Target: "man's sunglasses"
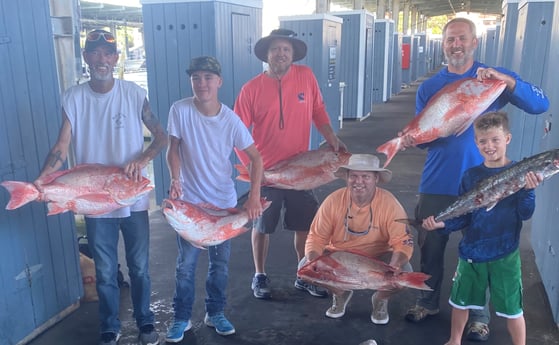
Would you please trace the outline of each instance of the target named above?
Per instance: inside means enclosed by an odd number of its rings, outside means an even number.
[[[104,40],[104,41],[108,43],[115,43],[116,41],[115,36],[108,32],[98,32],[94,31],[87,34],[87,38],[86,36],[87,41],[93,42],[98,41],[102,36]]]

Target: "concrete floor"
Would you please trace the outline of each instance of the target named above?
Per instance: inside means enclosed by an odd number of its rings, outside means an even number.
[[[450,308],[447,302],[453,270],[457,261],[457,245],[460,234],[453,234],[446,250],[446,280],[442,289],[441,313],[417,324],[404,321],[405,311],[415,302],[415,290],[406,290],[391,299],[389,306],[390,322],[385,326],[373,325],[370,320],[372,291],[356,291],[343,318],[336,320],[327,318],[324,314],[331,304],[331,298],[319,299],[294,288],[296,261],[291,232],[283,231],[272,235],[267,270],[273,289],[273,299],[266,301],[254,299],[249,286],[254,272],[251,253],[250,235],[247,233],[233,240],[226,314],[235,326],[237,333],[225,338],[203,324],[204,308],[204,282],[207,269],[207,256],[201,255],[197,275],[197,297],[193,312],[193,329],[186,333],[181,344],[276,345],[325,345],[342,344],[357,345],[369,339],[375,339],[379,345],[443,344],[448,339],[450,327]],[[339,135],[352,153],[374,153],[376,147],[395,135],[413,116],[417,82],[384,104],[375,105],[373,115],[362,121],[345,121]],[[152,233],[150,267],[152,282],[152,308],[156,315],[156,327],[161,334],[161,344],[172,316],[172,299],[174,291],[174,273],[176,253],[175,231],[163,219],[160,210],[153,210],[151,214]],[[521,254],[523,261],[524,301],[528,345],[546,345],[559,344],[559,335],[534,259],[529,240],[529,222],[524,227]],[[73,344],[90,345],[98,343],[97,302],[83,304],[73,313],[32,341],[30,345]],[[425,153],[418,149],[411,149],[397,154],[389,167],[393,172],[393,180],[384,187],[393,192],[411,216],[417,200],[417,189]],[[137,331],[133,320],[128,288],[122,290],[121,319],[123,323],[121,345],[137,344]],[[490,340],[484,343],[490,345],[511,344],[503,318],[492,316]],[[315,190],[320,200],[343,184],[340,180]],[[414,254],[411,264],[418,269],[418,254]]]

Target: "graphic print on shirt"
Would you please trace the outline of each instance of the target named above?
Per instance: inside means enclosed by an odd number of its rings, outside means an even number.
[[[119,129],[124,128],[123,119],[126,118],[126,115],[122,113],[118,113],[112,117],[116,129]]]

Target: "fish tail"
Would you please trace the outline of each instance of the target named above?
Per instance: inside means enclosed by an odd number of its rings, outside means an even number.
[[[32,183],[17,181],[3,181],[0,185],[7,189],[10,194],[10,199],[6,207],[7,210],[11,210],[16,209],[30,202],[38,199],[40,194],[36,187]]]
[[[400,285],[407,287],[421,290],[432,291],[432,289],[424,282],[432,276],[419,272],[403,272],[398,276]]]
[[[239,174],[236,178],[237,180],[246,182],[250,182],[249,172],[245,166],[241,164],[238,164],[234,165],[237,170],[238,170]]]
[[[388,141],[377,148],[377,152],[382,153],[387,156],[387,160],[384,164],[383,168],[386,168],[393,158],[401,148],[401,137],[397,137],[393,139],[389,141]]]

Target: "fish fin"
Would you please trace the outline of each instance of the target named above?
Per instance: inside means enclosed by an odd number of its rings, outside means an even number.
[[[386,168],[396,154],[400,151],[401,147],[401,138],[399,137],[395,137],[397,138],[392,139],[381,145],[376,149],[377,152],[382,153],[387,157],[386,161],[384,164],[383,168]]]
[[[308,283],[314,285],[319,286],[326,289],[331,293],[335,293],[336,295],[340,295],[349,290],[340,289],[328,284],[322,284],[318,281],[315,279],[313,279],[302,274],[300,276],[298,273],[298,278],[299,278]],[[308,265],[309,263],[308,261],[302,268]]]
[[[66,207],[61,206],[60,204],[51,202],[52,203],[48,203],[47,207],[48,211],[47,215],[50,216],[50,215],[54,215],[62,213],[69,211],[70,210]]]
[[[494,203],[493,203],[489,205],[488,206],[486,209],[487,212],[491,211],[497,204],[497,202],[496,202]]]
[[[208,248],[197,242],[192,240],[189,235],[188,237],[188,231],[180,231],[176,229],[174,229],[177,234],[191,245],[196,248],[203,250],[207,250]]]
[[[10,199],[6,207],[7,210],[11,210],[16,209],[30,202],[38,199],[40,195],[39,190],[32,183],[17,181],[3,181],[0,185],[7,189],[10,194]]]
[[[422,227],[422,221],[415,219],[396,219],[395,222],[399,222],[410,226],[414,228],[417,231],[424,230]]]
[[[401,286],[422,290],[429,291],[434,290],[424,282],[432,276],[419,272],[402,272],[397,276]]]
[[[240,213],[241,211],[240,209],[233,207],[231,208],[223,209],[230,215],[234,215]]]
[[[193,242],[191,242],[189,241],[191,245],[195,247],[196,248],[203,250],[208,250],[208,248],[203,246],[203,245]]]
[[[455,135],[458,136],[459,136],[465,132],[470,126],[473,122],[474,119],[472,119],[472,120],[465,123],[463,125],[456,129]]]
[[[59,177],[68,173],[68,170],[57,170],[59,171],[55,171],[45,176],[39,181],[41,185],[45,185],[50,183]],[[77,168],[78,166],[74,167]]]
[[[219,208],[212,204],[208,203],[199,203],[194,206],[196,206],[202,211],[211,217],[215,217],[222,218],[230,215],[236,213],[240,212],[237,209],[233,208],[223,209]],[[218,218],[213,218],[216,219]]]
[[[239,174],[236,178],[237,180],[246,182],[250,182],[250,178],[248,170],[244,165],[240,164],[236,164],[235,167],[239,173]]]
[[[185,236],[182,231],[177,231],[175,230],[179,235],[181,237],[194,247],[203,250],[208,250],[208,248],[203,245],[192,240],[186,237],[188,237],[189,236]]]
[[[194,205],[205,210],[210,210],[219,211],[223,210],[210,203],[202,202],[204,203],[198,203]]]

